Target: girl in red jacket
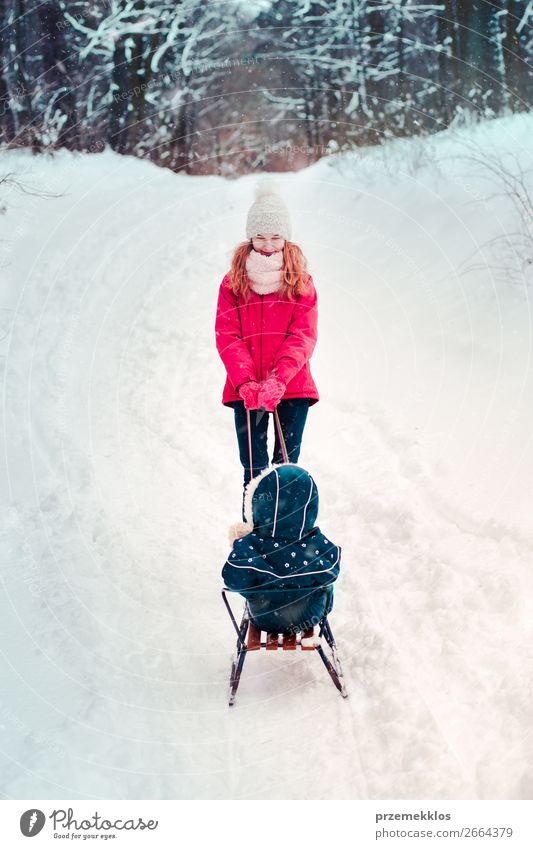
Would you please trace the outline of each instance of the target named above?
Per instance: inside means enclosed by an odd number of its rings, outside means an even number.
[[[277,409],[289,462],[297,463],[308,409],[320,399],[308,363],[317,341],[317,295],[301,249],[291,239],[291,229],[288,209],[269,181],[263,181],[257,188],[255,201],[248,213],[246,229],[247,240],[236,247],[229,273],[224,276],[219,291],[215,327],[217,349],[228,373],[221,402],[233,408],[241,463],[244,469],[244,485],[269,466],[267,440],[269,413]],[[283,461],[278,435],[276,430],[272,464]],[[250,413],[251,446],[248,441],[247,409]]]

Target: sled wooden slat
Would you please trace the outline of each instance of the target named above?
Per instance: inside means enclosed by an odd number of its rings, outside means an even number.
[[[278,650],[278,633],[267,633],[266,648],[268,650]]]
[[[302,632],[301,636],[301,640],[311,640],[314,636],[314,628],[311,628]],[[315,647],[312,645],[306,645],[300,644],[301,651],[313,651]]]
[[[247,650],[250,651],[259,650],[261,647],[261,632],[254,623],[250,622],[248,629],[247,646]]]
[[[283,637],[283,650],[296,650],[296,634],[284,634]]]

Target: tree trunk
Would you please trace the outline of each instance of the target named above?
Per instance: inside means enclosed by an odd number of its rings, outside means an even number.
[[[494,111],[498,111],[502,101],[502,64],[498,61],[499,41],[499,20],[496,16],[496,11],[492,5],[484,0],[456,0],[456,7],[458,30],[458,57],[461,61],[460,71],[461,91],[465,99],[472,103],[480,109],[486,104]]]
[[[524,47],[517,29],[520,23],[521,17],[524,13],[524,3],[519,0],[506,0],[508,11],[505,17],[504,39],[502,44],[503,50],[503,59],[505,66],[505,74],[510,106],[516,111],[528,111],[530,98],[528,88],[530,83],[528,63],[525,54]]]
[[[13,4],[2,0],[2,8],[3,42],[7,45],[6,56],[12,54],[14,58],[10,61],[5,61],[2,68],[3,94],[7,99],[3,101],[2,116],[2,123],[10,140],[22,145],[30,142],[33,136],[33,117],[31,90],[28,82],[29,76],[26,66],[27,60],[27,40],[25,36],[29,13],[25,7],[24,0],[18,0]]]
[[[455,40],[455,33],[453,19],[455,4],[450,0],[444,0],[444,9],[438,14],[437,29],[437,44],[441,47],[438,56],[438,71],[440,110],[440,118],[448,125],[453,117],[456,99],[455,95],[456,81],[454,73],[453,59]]]
[[[69,53],[64,34],[65,22],[57,2],[46,2],[37,6],[39,21],[39,32],[33,52],[37,53],[44,66],[44,71],[41,77],[41,83],[50,95],[54,109],[59,108],[66,119],[59,131],[57,142],[58,147],[65,146],[72,149],[78,147],[77,117],[75,95],[75,86]]]
[[[128,129],[126,124],[129,100],[129,78],[125,48],[125,38],[121,37],[116,40],[114,49],[112,77],[112,97],[111,118],[108,130],[108,140],[112,148],[121,154],[127,151]]]

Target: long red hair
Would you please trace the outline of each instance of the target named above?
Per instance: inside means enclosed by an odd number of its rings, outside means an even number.
[[[283,252],[282,281],[280,291],[282,296],[290,300],[306,291],[308,280],[307,261],[300,247],[295,243],[285,240]],[[248,301],[250,297],[250,284],[246,270],[246,260],[253,247],[252,239],[238,245],[232,258],[230,274],[231,289],[236,294],[242,294],[244,301]]]

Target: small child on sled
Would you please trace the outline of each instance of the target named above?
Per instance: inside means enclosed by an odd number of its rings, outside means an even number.
[[[283,463],[266,469],[250,481],[245,491],[244,506],[247,523],[238,523],[230,528],[230,537],[233,547],[222,570],[222,576],[228,589],[237,591],[247,598],[252,621],[264,632],[294,633],[312,628],[331,610],[333,603],[332,583],[337,579],[340,568],[341,547],[328,540],[315,524],[318,512],[318,493],[315,481],[305,469],[293,463]]]

